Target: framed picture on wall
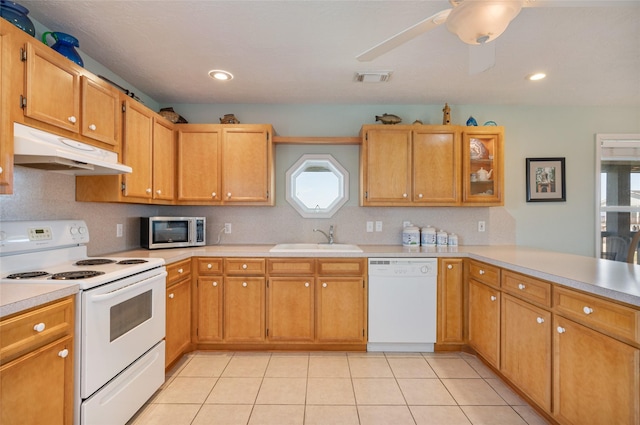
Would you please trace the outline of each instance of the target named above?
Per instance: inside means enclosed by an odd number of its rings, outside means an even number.
[[[557,202],[566,201],[565,168],[565,158],[526,158],[526,190],[527,202]]]

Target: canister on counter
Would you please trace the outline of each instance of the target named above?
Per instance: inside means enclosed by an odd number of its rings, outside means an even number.
[[[436,244],[436,229],[430,226],[427,226],[422,228],[421,235],[421,242],[422,246],[435,246]]]
[[[408,226],[403,228],[402,238],[402,242],[403,246],[418,247],[420,246],[420,231],[418,227],[412,226]]]
[[[448,234],[443,230],[439,230],[441,231],[437,232],[437,236],[436,241],[437,245],[441,246],[442,245],[443,246],[448,244]]]
[[[458,246],[458,237],[456,234],[452,233],[448,236],[448,245],[451,246]]]

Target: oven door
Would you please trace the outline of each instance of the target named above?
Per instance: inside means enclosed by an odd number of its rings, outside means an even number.
[[[162,267],[145,272],[82,292],[81,299],[81,367],[80,391],[82,400],[87,398],[165,337],[165,312],[166,270]]]

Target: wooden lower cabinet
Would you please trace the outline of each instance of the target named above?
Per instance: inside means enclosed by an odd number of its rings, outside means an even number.
[[[319,277],[317,291],[316,303],[317,313],[317,341],[322,342],[366,342],[365,334],[366,312],[366,292],[363,278],[353,277]]]
[[[224,339],[229,342],[263,342],[265,338],[265,278],[253,276],[226,276],[224,290]]]
[[[501,295],[500,291],[475,280],[471,279],[469,282],[469,304],[468,341],[470,346],[474,349],[488,362],[497,369],[499,367],[500,353],[500,299]]]
[[[165,365],[170,365],[182,355],[187,349],[191,341],[191,282],[190,278],[186,278],[167,288],[166,303],[166,330]]]
[[[552,323],[551,312],[533,305],[508,294],[503,294],[502,302],[501,341],[501,372],[514,384],[541,407],[547,411],[551,411],[551,382],[552,376],[551,365],[552,361],[551,338],[551,329]]]
[[[315,297],[315,277],[274,277],[269,279],[268,286],[268,337],[270,341],[307,342],[313,342],[315,337],[314,315]]]
[[[444,348],[445,345],[450,345],[454,349],[459,349],[465,343],[464,338],[465,321],[464,308],[464,268],[463,259],[456,259],[444,258],[439,260],[439,264],[437,316],[437,344],[438,348]]]
[[[223,293],[224,281],[222,276],[205,276],[197,278],[197,327],[196,336],[198,341],[209,342],[218,342],[223,340],[223,318],[222,314],[223,310]]]
[[[560,316],[556,316],[554,323],[554,405],[553,410],[554,418],[562,424],[579,425],[587,424],[594,425],[626,424],[631,425],[640,424],[640,350]]]

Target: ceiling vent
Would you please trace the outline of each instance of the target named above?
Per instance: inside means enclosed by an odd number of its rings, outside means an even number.
[[[387,82],[390,78],[392,71],[379,71],[377,72],[357,72],[355,75],[355,81],[359,82],[368,83],[378,83]]]

